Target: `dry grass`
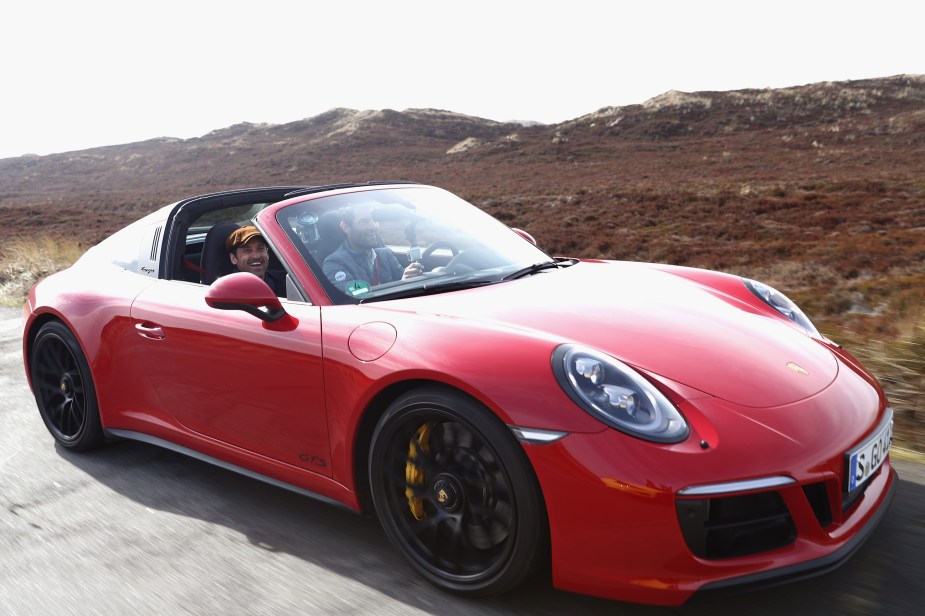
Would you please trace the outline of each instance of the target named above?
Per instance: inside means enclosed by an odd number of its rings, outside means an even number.
[[[17,306],[22,304],[31,286],[43,277],[70,266],[86,250],[86,246],[75,240],[61,240],[46,236],[35,238],[20,238],[7,241],[4,253],[0,259],[0,304],[7,306]]]
[[[848,330],[837,341],[842,343],[877,377],[886,392],[895,411],[894,420],[895,424],[894,441],[898,446],[921,453],[925,452],[925,384],[925,312],[920,310],[917,314],[903,319],[896,324],[898,332],[895,336],[884,336],[873,338]]]

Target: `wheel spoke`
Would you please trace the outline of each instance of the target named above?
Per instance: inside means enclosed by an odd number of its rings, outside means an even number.
[[[472,562],[470,553],[473,546],[469,543],[468,539],[462,528],[462,524],[459,518],[455,517],[451,520],[448,519],[446,540],[437,545],[438,550],[437,554],[443,562],[455,567],[457,572],[461,572],[465,566]]]
[[[73,382],[73,388],[72,399],[76,408],[76,412],[82,416],[84,412],[85,392],[79,380],[75,379]]]
[[[464,521],[465,533],[472,545],[479,549],[489,549],[500,544],[509,537],[513,519],[513,510],[508,502],[504,501],[495,503],[491,506],[483,505],[476,505],[471,507]]]
[[[54,424],[60,430],[66,414],[67,399],[62,395],[52,396],[52,398],[46,402],[51,411],[51,416],[50,418]]]
[[[474,435],[459,423],[443,423],[441,433],[442,438],[440,442],[444,451],[451,455],[461,450],[471,449],[473,442]]]
[[[63,435],[68,437],[72,436],[75,432],[73,428],[74,419],[73,414],[73,405],[72,401],[65,401],[62,405],[60,413],[59,430]]]
[[[83,424],[85,415],[82,405],[79,400],[79,399],[74,398],[69,406],[69,416],[71,428],[70,435],[76,435],[79,431]]]
[[[414,533],[422,543],[429,544],[435,544],[439,543],[439,536],[441,527],[445,524],[447,519],[445,515],[440,512],[435,512],[422,520],[416,521],[411,528]]]
[[[60,375],[49,371],[42,370],[35,373],[33,378],[34,386],[39,390],[51,394],[59,391],[60,379]]]
[[[71,361],[69,361],[69,352],[59,343],[50,343],[44,358],[47,363],[49,372],[59,375],[63,374],[73,367]]]

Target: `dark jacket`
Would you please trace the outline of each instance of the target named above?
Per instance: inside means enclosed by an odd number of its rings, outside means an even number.
[[[285,272],[277,270],[267,270],[263,279],[278,297],[287,297],[286,284],[285,280],[286,276]]]
[[[346,292],[347,287],[351,282],[362,281],[371,286],[402,279],[404,269],[398,261],[394,254],[387,248],[382,247],[374,249],[374,259],[364,252],[357,252],[350,250],[345,239],[343,244],[326,258],[323,264],[323,271],[327,278],[340,290]]]

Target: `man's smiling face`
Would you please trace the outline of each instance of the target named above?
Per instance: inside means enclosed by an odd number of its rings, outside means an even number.
[[[230,254],[231,262],[236,266],[239,271],[252,273],[263,279],[268,267],[269,259],[268,248],[264,241],[259,237],[255,237],[238,248]]]

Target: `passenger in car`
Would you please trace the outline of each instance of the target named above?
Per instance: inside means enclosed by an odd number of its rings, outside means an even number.
[[[231,233],[226,240],[225,246],[232,264],[236,267],[238,271],[251,273],[258,276],[267,283],[277,296],[285,296],[285,279],[281,272],[269,271],[269,249],[263,237],[255,226],[244,226]]]
[[[422,264],[416,261],[403,268],[393,253],[386,247],[381,246],[378,233],[379,225],[372,215],[372,207],[348,206],[341,210],[341,218],[340,227],[345,236],[344,243],[324,260],[323,270],[327,278],[341,291],[348,292],[348,288],[356,288],[357,282],[364,288],[398,280],[412,278],[423,274]]]

